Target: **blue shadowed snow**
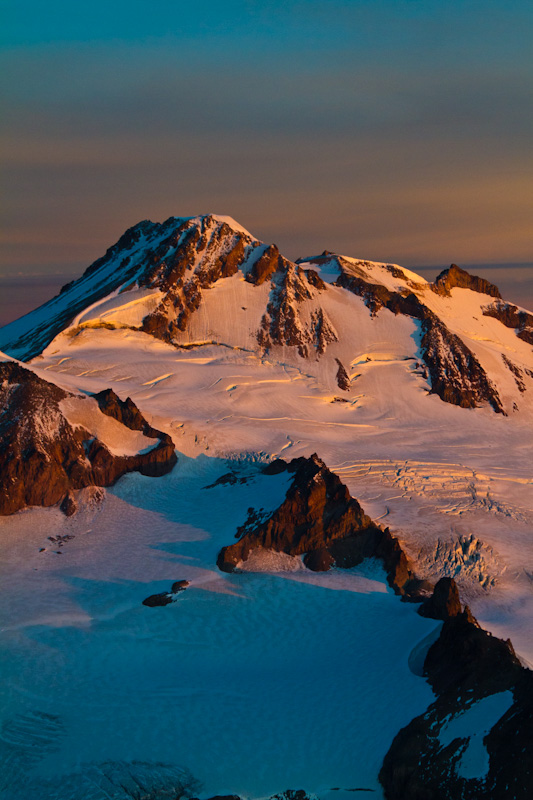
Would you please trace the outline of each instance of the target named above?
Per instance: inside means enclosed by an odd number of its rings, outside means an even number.
[[[489,756],[483,741],[484,737],[513,704],[513,695],[511,691],[504,691],[479,700],[444,726],[439,733],[439,740],[443,748],[457,738],[469,738],[457,766],[457,774],[466,779],[479,778],[485,778],[489,768]]]
[[[287,475],[265,477],[249,466],[250,482],[202,489],[229,468],[214,459],[182,459],[174,472],[156,481],[134,474],[115,486],[114,493],[129,503],[162,512],[174,523],[202,526],[203,533],[148,551],[150,557],[164,558],[178,549],[183,562],[213,570],[226,593],[193,583],[170,607],[148,609],[139,601],[149,594],[169,589],[169,582],[69,579],[70,590],[91,621],[87,626],[37,625],[5,634],[2,660],[4,721],[36,711],[54,716],[63,733],[56,752],[45,751],[39,764],[20,763],[38,782],[15,786],[17,800],[29,799],[38,783],[42,800],[61,796],[61,781],[88,762],[142,760],[187,766],[204,784],[204,795],[233,792],[256,798],[292,787],[318,792],[334,787],[375,789],[371,797],[382,797],[376,774],[396,732],[427,707],[433,698],[427,683],[408,669],[409,652],[435,627],[434,621],[420,618],[412,605],[401,602],[385,585],[384,574],[371,573],[379,582],[379,591],[335,590],[324,586],[301,582],[300,573],[220,575],[213,566],[219,547],[232,541],[236,527],[244,520],[249,504],[270,509],[281,502],[287,487]],[[179,565],[173,560],[168,573],[179,579]],[[357,577],[348,570],[346,580]]]

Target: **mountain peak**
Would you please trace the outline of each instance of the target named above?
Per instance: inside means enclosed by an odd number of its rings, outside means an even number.
[[[488,281],[477,276],[472,275],[454,263],[450,267],[442,271],[437,277],[433,285],[438,294],[449,295],[452,288],[464,288],[500,299],[502,298],[500,291],[496,286]]]
[[[42,353],[60,335],[66,338],[58,346],[75,346],[91,337],[91,330],[121,330],[152,336],[177,349],[213,345],[234,349],[257,357],[284,361],[312,371],[312,362],[321,362],[320,381],[349,394],[359,374],[354,367],[362,362],[354,346],[367,334],[370,350],[365,361],[373,361],[372,353],[381,347],[379,328],[395,328],[393,352],[385,354],[391,361],[396,350],[403,360],[423,362],[424,390],[454,405],[470,408],[490,404],[495,411],[504,413],[517,408],[530,378],[529,352],[509,358],[518,338],[520,348],[530,341],[530,314],[487,305],[487,296],[501,300],[498,288],[453,264],[432,284],[400,265],[358,259],[329,252],[292,262],[283,256],[275,244],[262,244],[230,216],[207,214],[193,217],[170,217],[161,223],[144,220],[129,229],[78,279],[66,285],[55,299],[1,330],[0,348],[12,357],[28,360]],[[493,352],[486,352],[483,342],[495,342],[501,362],[495,372]],[[395,342],[403,328],[413,331],[401,349]],[[459,298],[451,291],[456,287],[467,291]]]

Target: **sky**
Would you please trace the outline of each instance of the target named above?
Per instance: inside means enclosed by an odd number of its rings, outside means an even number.
[[[72,3],[61,0],[0,0],[1,94],[0,142],[2,157],[0,276],[52,281],[54,275],[76,276],[138,221],[213,212],[231,215],[261,240],[276,243],[291,259],[330,249],[360,258],[399,263],[406,266],[532,262],[533,216],[533,62],[531,55],[533,4],[527,0],[244,0],[194,4],[177,0],[113,0]]]

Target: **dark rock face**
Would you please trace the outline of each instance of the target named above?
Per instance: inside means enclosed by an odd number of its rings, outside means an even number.
[[[140,431],[149,438],[159,439],[162,442],[172,446],[172,440],[170,436],[150,426],[130,397],[128,397],[123,402],[112,389],[105,389],[93,395],[97,401],[101,411],[108,416],[112,417],[125,426],[132,430]]]
[[[503,302],[497,302],[483,309],[483,314],[497,319],[507,327],[515,329],[518,337],[524,341],[533,345],[533,315],[509,303]]]
[[[147,422],[129,396],[125,401],[121,400],[112,389],[105,389],[93,395],[98,403],[100,410],[108,416],[112,417],[132,430],[142,431],[146,435]]]
[[[366,558],[378,558],[383,562],[390,584],[398,594],[417,600],[423,585],[416,577],[413,569],[399,542],[387,529],[383,530],[374,524],[338,477],[315,454],[309,458],[298,458],[288,463],[278,459],[264,469],[265,474],[278,474],[286,471],[294,476],[283,503],[265,519],[250,509],[248,519],[236,534],[239,541],[222,549],[216,562],[221,571],[232,572],[240,562],[245,562],[255,549],[268,549],[293,555],[305,555],[304,564],[313,571],[324,571],[334,566],[345,568],[356,566]]]
[[[2,362],[0,366],[0,467],[3,479],[0,489],[0,514],[11,514],[29,505],[51,506],[63,500],[62,509],[66,514],[74,513],[75,504],[69,492],[92,485],[109,486],[125,473],[135,470],[147,475],[158,476],[170,471],[177,460],[171,438],[161,432],[153,431],[159,441],[151,451],[131,456],[115,456],[89,431],[72,427],[60,409],[60,401],[72,395],[14,362]],[[142,418],[134,405],[129,401],[136,413]]]
[[[422,321],[423,336],[421,342],[422,356],[429,369],[432,392],[437,394],[446,402],[466,408],[474,408],[483,402],[488,402],[497,413],[505,413],[497,391],[474,355],[458,336],[452,334],[444,324],[430,311]]]
[[[338,341],[338,337],[331,323],[321,307],[311,313],[311,343],[314,347],[318,356],[323,354],[326,350],[327,345],[332,342]]]
[[[309,283],[313,286],[320,291],[324,291],[326,288],[326,284],[314,269],[308,269],[304,271],[306,276]]]
[[[458,614],[454,602],[437,641],[429,648],[424,664],[424,673],[438,697],[425,713],[416,718],[397,734],[385,759],[379,776],[388,800],[477,800],[482,797],[494,800],[525,800],[533,795],[533,674],[522,667],[509,642],[504,642],[481,629],[467,608]],[[487,773],[476,777],[467,777],[460,771],[460,761],[470,742],[470,737],[456,738],[442,746],[438,736],[449,721],[464,713],[475,703],[504,691],[512,691],[512,706],[492,726],[482,742],[487,751]],[[479,732],[472,730],[471,736]]]
[[[177,597],[181,592],[185,591],[190,584],[188,580],[181,580],[173,583],[170,592],[164,592],[152,595],[146,598],[142,601],[143,605],[150,607],[163,607],[176,601]]]
[[[372,316],[375,316],[380,309],[384,306],[389,308],[393,298],[396,293],[391,291],[381,284],[374,284],[360,277],[356,276],[342,270],[335,283],[337,285],[347,289],[358,296],[362,297]]]
[[[255,252],[261,244],[244,233],[233,230],[227,223],[218,221],[212,216],[201,217],[199,223],[191,220],[186,221],[161,243],[150,256],[151,267],[144,270],[139,285],[164,291],[165,295],[156,309],[143,320],[141,330],[172,344],[177,333],[186,330],[189,318],[200,305],[203,291],[210,288],[217,280],[233,276],[249,259],[254,260]],[[253,268],[261,270],[255,261]],[[192,269],[192,274],[187,278],[187,271]]]
[[[337,334],[323,309],[318,308],[312,312],[310,321],[303,321],[301,317],[299,307],[303,300],[310,300],[315,287],[313,281],[308,280],[307,274],[298,266],[283,259],[283,269],[273,277],[270,297],[266,312],[263,316],[257,338],[260,347],[267,353],[273,346],[287,346],[296,347],[301,357],[307,358],[314,354],[320,355],[324,353],[328,343],[338,340]]]
[[[142,601],[143,605],[150,607],[162,607],[174,602],[174,598],[171,593],[164,592],[164,593],[155,594],[150,596],[146,598]]]
[[[524,374],[520,368],[516,365],[504,354],[502,354],[502,359],[506,366],[510,370],[514,377],[517,388],[523,394],[526,390],[526,386],[524,380]]]
[[[450,290],[455,287],[469,289],[476,292],[489,295],[493,297],[501,299],[501,295],[498,287],[486,280],[470,274],[455,264],[452,264],[449,268],[442,271],[437,277],[432,287],[437,293],[446,296],[450,295]]]
[[[274,273],[282,269],[285,262],[285,260],[280,254],[277,246],[273,244],[266,248],[259,257],[252,265],[246,276],[246,280],[256,285],[260,285],[271,278]]]
[[[77,509],[77,505],[71,492],[68,492],[65,496],[60,506],[60,510],[65,514],[65,516],[69,517],[75,514]]]
[[[185,580],[181,580],[173,583],[171,589],[171,593],[176,594],[187,589],[190,584],[189,581]]]
[[[423,616],[439,620],[446,620],[456,616],[462,612],[462,606],[460,600],[458,588],[455,582],[452,578],[444,577],[437,582],[432,595],[423,602],[419,609],[419,613]]]
[[[348,375],[341,361],[336,357],[336,362],[338,366],[336,377],[337,384],[340,389],[344,391],[349,391],[351,387],[351,383]]]
[[[373,525],[368,528],[353,535],[335,541],[328,547],[328,551],[334,561],[335,566],[342,568],[351,568],[357,566],[367,558],[376,558],[381,561],[386,572],[389,584],[394,590],[396,594],[402,595],[404,599],[418,601],[422,593],[426,591],[428,585],[417,578],[413,565],[410,561],[397,538],[392,535],[389,528],[382,529]],[[311,567],[306,558],[305,562],[307,566]]]
[[[266,468],[264,472],[287,471],[295,475],[284,500],[265,522],[251,520],[238,530],[239,541],[221,551],[217,563],[222,570],[231,572],[238,562],[247,560],[249,552],[257,547],[265,548],[294,555],[306,553],[326,546],[336,538],[344,537],[357,530],[364,529],[372,524],[370,518],[365,515],[358,502],[350,496],[348,490],[317,456],[313,455],[308,459],[304,458],[296,459],[289,463],[275,462]]]
[[[478,692],[481,686],[487,694],[508,688],[518,676],[522,668],[510,642],[499,639],[481,628],[467,606],[463,612],[445,620],[441,633],[437,641],[429,649],[424,664],[424,671],[434,691],[440,696],[449,691],[456,692],[459,686],[463,695],[470,690]],[[508,683],[502,682],[507,673]]]

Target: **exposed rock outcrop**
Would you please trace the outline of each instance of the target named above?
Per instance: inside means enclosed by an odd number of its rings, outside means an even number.
[[[338,278],[336,279],[335,284],[350,291],[356,295],[362,297],[372,316],[375,316],[381,308],[385,306],[390,310],[394,310],[391,306],[394,301],[395,294],[399,298],[403,296],[390,290],[382,284],[378,284],[372,283],[343,269],[342,268],[342,259],[337,259],[341,271]]]
[[[285,271],[280,273],[273,279],[270,299],[257,336],[260,347],[267,351],[275,345],[296,347],[301,357],[307,357],[309,353],[309,344],[313,338],[301,323],[298,307],[302,300],[311,298],[310,289],[300,268],[290,264]]]
[[[171,438],[149,427],[130,400],[128,406],[130,414],[147,426],[149,440],[154,445],[148,451],[129,456],[115,456],[91,431],[71,425],[60,408],[60,402],[74,395],[43,379],[14,361],[0,362],[0,469],[3,479],[0,488],[0,514],[11,514],[30,505],[50,506],[62,501],[62,510],[67,514],[73,513],[76,507],[70,491],[92,485],[109,486],[127,472],[138,471],[145,475],[158,476],[170,471],[177,460]]]
[[[77,505],[75,500],[70,490],[65,496],[60,506],[60,510],[68,517],[72,516],[76,513]]]
[[[318,355],[322,355],[326,350],[327,344],[338,341],[338,337],[327,315],[321,307],[311,313],[311,329],[312,337],[311,342],[314,346]]]
[[[273,244],[264,248],[259,257],[252,264],[246,275],[246,280],[255,285],[260,285],[271,278],[276,272],[282,269],[286,261],[281,255],[276,245]]]
[[[349,391],[351,387],[351,382],[347,372],[344,366],[340,360],[337,357],[335,360],[338,366],[336,377],[336,381],[339,388],[344,391]]]
[[[390,584],[398,594],[415,599],[428,587],[417,579],[412,566],[399,542],[389,531],[374,524],[338,477],[328,469],[315,453],[311,458],[298,458],[288,463],[281,460],[274,461],[263,470],[266,474],[275,474],[286,471],[294,476],[282,504],[265,518],[250,509],[248,520],[235,533],[239,541],[222,549],[216,563],[222,571],[231,572],[239,569],[240,564],[246,562],[254,550],[265,549],[292,555],[304,555],[304,565],[315,571],[324,571],[334,566],[349,568],[358,565],[366,558],[377,558],[382,561]]]
[[[498,392],[472,352],[457,335],[451,333],[441,320],[428,310],[422,321],[422,331],[421,350],[422,356],[429,369],[432,392],[437,394],[443,401],[465,408],[474,408],[484,402],[488,402],[496,412],[505,414]]]
[[[533,345],[533,315],[526,311],[520,309],[516,306],[502,301],[483,308],[483,314],[497,319],[507,327],[514,328],[518,337],[524,341]]]
[[[455,287],[469,289],[476,292],[489,295],[493,297],[501,299],[501,295],[498,287],[486,280],[470,274],[465,270],[453,263],[450,267],[442,271],[437,277],[432,285],[433,290],[442,295],[449,296],[451,289]]]
[[[185,580],[181,580],[173,583],[170,592],[164,592],[151,595],[142,601],[143,605],[150,607],[163,607],[176,601],[179,594],[187,589],[190,584]]]
[[[524,374],[520,368],[516,365],[504,354],[502,354],[502,360],[513,375],[517,387],[520,392],[523,393],[526,391],[526,386],[524,380]]]
[[[187,220],[166,238],[149,257],[150,268],[145,268],[138,280],[139,285],[161,290],[165,293],[158,307],[143,319],[141,330],[172,344],[178,333],[186,330],[189,318],[200,305],[203,291],[210,288],[218,279],[231,277],[250,260],[252,264],[251,270],[259,282],[265,279],[270,265],[277,262],[272,252],[269,256],[265,254],[257,261],[254,256],[261,244],[243,232],[232,229],[228,224],[210,215],[193,220]]]
[[[482,797],[492,800],[526,800],[533,791],[533,673],[522,667],[509,641],[505,642],[482,630],[467,607],[462,611],[452,584],[439,581],[432,598],[421,607],[436,612],[444,622],[440,635],[429,649],[424,662],[424,672],[437,697],[428,709],[397,734],[386,756],[379,776],[388,800],[477,800]],[[497,709],[485,724],[475,716],[476,705],[482,702]],[[456,735],[448,733],[448,728],[457,718],[462,720]],[[474,714],[473,721],[468,725],[470,708]]]
[[[431,596],[424,600],[419,609],[419,613],[423,616],[439,620],[446,620],[456,616],[462,612],[462,606],[460,600],[458,588],[454,580],[451,578],[444,577],[438,581]]]
[[[309,458],[298,458],[288,463],[281,460],[275,461],[262,470],[267,474],[286,471],[294,475],[282,504],[264,521],[249,520],[236,533],[240,541],[221,550],[218,563],[220,567],[229,571],[240,561],[246,561],[249,551],[256,546],[296,555],[302,554],[322,548],[335,539],[372,525],[370,518],[365,514],[356,500],[351,498],[347,489],[336,475],[329,471],[324,463],[315,454]]]

